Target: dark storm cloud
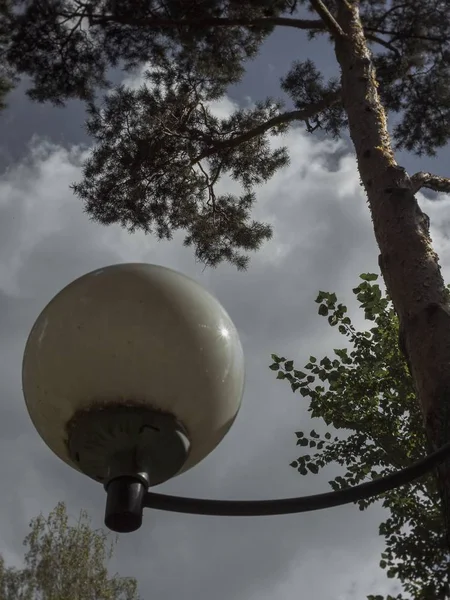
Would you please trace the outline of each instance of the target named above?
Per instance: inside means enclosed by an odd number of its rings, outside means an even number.
[[[66,500],[70,514],[77,516],[80,507],[89,510],[95,527],[102,526],[104,491],[55,458],[33,430],[21,395],[21,359],[28,332],[43,306],[67,283],[86,272],[108,264],[130,261],[153,262],[180,270],[209,288],[225,306],[242,335],[247,365],[247,386],[240,416],[222,445],[202,464],[161,488],[168,493],[219,498],[263,498],[302,495],[327,490],[334,469],[316,477],[300,477],[288,464],[298,456],[294,432],[309,427],[305,403],[267,369],[271,352],[279,352],[303,362],[310,354],[329,353],[336,336],[318,315],[314,299],[319,289],[337,292],[353,308],[351,291],[360,272],[376,269],[377,252],[367,207],[353,160],[345,146],[316,141],[297,130],[285,138],[291,153],[291,166],[258,191],[257,217],[274,225],[274,238],[253,258],[248,272],[243,274],[225,265],[212,272],[195,263],[191,251],[182,247],[182,234],[169,243],[159,243],[141,234],[131,236],[117,227],[104,228],[89,222],[67,185],[80,177],[81,150],[71,146],[87,142],[81,133],[82,112],[74,106],[58,115],[18,100],[14,112],[4,116],[3,155],[9,166],[0,183],[0,392],[0,476],[2,483],[0,510],[1,551],[7,559],[19,561],[30,517],[51,510],[58,500]],[[382,513],[378,506],[364,513],[353,506],[304,515],[249,519],[212,518],[147,511],[141,532],[121,537],[113,567],[122,574],[136,576],[143,598],[183,598],[201,600],[267,600],[277,597],[293,600],[303,596],[329,600],[389,592],[377,563],[383,544],[376,532]],[[450,254],[446,238],[448,202],[430,204],[423,198],[424,208],[432,219],[434,240],[446,272],[450,263]],[[37,140],[26,150],[31,131],[48,137],[54,144]],[[276,74],[283,58],[271,53]],[[229,111],[232,106],[225,101],[220,110]],[[266,69],[268,63],[261,59],[258,69]],[[223,183],[231,191],[232,182]]]
[[[326,347],[328,331],[320,323],[313,300],[319,287],[346,290],[359,262],[374,249],[366,233],[371,225],[363,210],[358,211],[357,176],[346,166],[330,175],[320,163],[306,176],[306,167],[320,150],[298,132],[286,141],[292,148],[294,163],[260,192],[260,218],[274,219],[275,237],[253,259],[249,272],[243,275],[227,267],[205,272],[179,240],[162,244],[142,235],[130,236],[117,227],[103,228],[88,221],[67,186],[78,175],[79,155],[48,144],[34,150],[33,159],[9,171],[3,181],[0,223],[12,223],[13,232],[5,226],[0,246],[6,267],[0,278],[0,333],[2,362],[1,453],[10,458],[0,463],[0,477],[9,484],[0,501],[2,539],[9,556],[19,556],[28,521],[40,511],[48,512],[60,498],[67,501],[71,515],[87,507],[96,527],[102,524],[104,491],[54,458],[31,427],[21,395],[20,364],[26,338],[35,318],[52,296],[72,279],[94,268],[121,261],[142,260],[168,265],[196,278],[220,298],[241,332],[247,360],[247,385],[243,407],[235,426],[219,448],[197,468],[163,487],[167,492],[225,498],[262,498],[305,494],[326,490],[329,477],[301,478],[288,464],[297,454],[294,431],[305,425],[305,406],[267,370],[271,351],[293,352],[302,357]],[[349,581],[342,577],[343,565],[376,560],[381,545],[376,535],[379,508],[362,515],[354,506],[314,514],[260,519],[225,519],[147,512],[141,532],[121,538],[115,564],[120,572],[137,576],[143,596],[228,599],[262,597],[269,591],[290,585],[290,596],[311,592],[321,600],[335,599],[336,582],[345,587]],[[326,581],[320,577],[324,564],[335,577]],[[332,195],[338,185],[343,192]],[[311,589],[312,573],[317,579]],[[339,555],[339,567],[333,570]]]

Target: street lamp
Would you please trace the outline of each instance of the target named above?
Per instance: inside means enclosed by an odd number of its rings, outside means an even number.
[[[149,489],[195,466],[215,448],[229,430],[238,413],[244,388],[244,359],[238,333],[226,311],[212,295],[191,279],[170,269],[148,264],[131,263],[111,266],[91,272],[75,280],[55,296],[38,317],[28,338],[23,359],[23,392],[31,419],[40,436],[54,453],[70,466],[103,484],[107,493],[105,524],[110,530],[128,533],[141,527],[143,507],[180,512],[219,515],[260,515],[302,512],[339,505],[376,495],[420,477],[450,455],[450,444],[410,467],[381,479],[344,490],[300,498],[262,501],[223,501],[183,498],[150,493]]]

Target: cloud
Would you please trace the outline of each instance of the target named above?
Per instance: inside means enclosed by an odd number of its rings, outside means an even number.
[[[76,516],[81,507],[90,511],[95,528],[102,525],[105,495],[103,489],[57,461],[32,429],[22,397],[20,375],[22,353],[29,330],[44,305],[68,282],[88,271],[118,262],[143,261],[156,263],[180,270],[211,290],[225,306],[241,333],[247,361],[247,384],[242,410],[233,428],[219,448],[199,466],[160,488],[167,493],[222,498],[256,498],[283,497],[329,491],[330,473],[302,478],[288,465],[297,455],[294,430],[307,427],[306,405],[268,370],[271,352],[281,352],[300,361],[315,353],[329,352],[336,335],[318,315],[314,299],[319,289],[337,292],[354,312],[351,289],[361,271],[377,271],[377,254],[370,219],[354,161],[341,144],[318,141],[295,128],[281,142],[289,147],[292,164],[259,189],[255,217],[274,224],[274,238],[253,256],[248,273],[240,273],[226,264],[211,272],[195,261],[191,250],[182,246],[182,233],[169,242],[158,242],[140,233],[131,236],[117,226],[104,227],[89,221],[67,185],[80,179],[80,166],[87,150],[76,146],[65,148],[34,138],[26,160],[11,167],[0,179],[0,364],[2,403],[0,407],[0,475],[3,486],[0,502],[1,551],[7,559],[18,565],[29,520],[41,511],[49,512],[59,500],[66,500],[70,513]],[[147,511],[141,531],[121,537],[112,567],[121,574],[137,576],[142,596],[229,600],[264,600],[280,596],[287,600],[303,596],[326,600],[346,599],[391,590],[377,564],[383,544],[376,528],[384,513],[378,505],[362,513],[354,506],[290,516],[240,519],[215,518]],[[450,263],[447,243],[447,199],[436,203],[422,200],[436,225],[433,234],[446,271]],[[227,98],[215,108],[225,114],[234,106]],[[233,183],[224,179],[220,186],[229,190]]]

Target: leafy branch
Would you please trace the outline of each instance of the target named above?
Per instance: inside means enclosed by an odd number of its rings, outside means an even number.
[[[326,356],[319,360],[312,355],[302,369],[296,368],[293,360],[273,354],[270,369],[277,373],[277,379],[288,381],[293,392],[298,393],[309,402],[308,411],[313,417],[334,428],[334,433],[319,426],[307,435],[302,431],[296,432],[297,444],[306,451],[290,464],[302,475],[315,474],[328,465],[337,464],[346,470],[328,483],[335,491],[383,476],[409,465],[427,453],[427,440],[411,377],[398,345],[399,323],[390,299],[381,293],[376,274],[365,273],[360,276],[362,281],[353,291],[371,327],[360,331],[354,327],[344,304],[338,302],[336,294],[320,291],[316,299],[319,313],[346,338],[347,347],[334,349],[332,359]],[[415,600],[448,598],[450,569],[442,517],[439,510],[439,495],[432,474],[410,485],[406,494],[404,488],[391,491],[379,497],[357,502],[361,511],[379,499],[391,515],[379,526],[379,533],[385,537],[386,548],[381,557],[380,567],[387,570],[388,578],[398,577],[407,593]],[[369,600],[384,600],[382,596],[368,596]]]

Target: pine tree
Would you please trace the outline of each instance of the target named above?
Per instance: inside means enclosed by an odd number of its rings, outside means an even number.
[[[7,106],[7,104],[6,99],[9,92],[13,89],[14,85],[11,80],[8,79],[4,77],[0,76],[0,110],[4,110]]]
[[[14,69],[5,58],[5,54],[9,45],[11,32],[9,28],[9,24],[12,17],[12,8],[9,0],[0,0],[0,54],[2,58],[0,61],[0,111],[5,109],[7,106],[6,97],[13,89],[20,79]]]
[[[89,113],[87,128],[97,145],[84,167],[84,179],[72,187],[90,217],[103,224],[119,223],[132,231],[139,229],[165,239],[180,229],[186,232],[185,244],[194,248],[197,257],[213,267],[226,259],[242,269],[247,267],[249,251],[255,250],[272,235],[270,225],[251,220],[256,188],[289,162],[287,150],[271,148],[270,139],[301,123],[310,132],[321,130],[337,138],[347,129],[354,147],[361,183],[366,193],[380,254],[379,265],[400,322],[400,345],[410,366],[430,445],[434,449],[450,440],[450,308],[436,253],[432,250],[428,218],[420,208],[414,193],[424,187],[440,192],[450,192],[450,179],[422,172],[410,176],[395,160],[394,150],[405,149],[419,155],[432,155],[447,143],[450,135],[450,12],[446,0],[360,0],[84,0],[11,0],[13,14],[4,17],[2,27],[10,33],[4,60],[17,72],[31,77],[30,98],[62,105],[69,97],[85,100]],[[290,70],[281,78],[281,86],[291,97],[295,110],[287,110],[280,100],[269,98],[258,101],[255,107],[238,110],[228,118],[218,119],[211,113],[210,104],[241,78],[248,60],[255,57],[262,43],[277,26],[307,30],[310,37],[325,35],[335,49],[336,77],[326,82],[313,62],[294,57]],[[145,84],[136,92],[121,86],[112,89],[107,70],[115,66],[130,71],[147,64]],[[450,545],[450,460],[439,469],[439,481]],[[241,195],[216,194],[216,182],[226,173],[242,185]],[[397,114],[399,119],[390,138],[386,113]],[[304,6],[314,14],[312,19],[299,18]]]

